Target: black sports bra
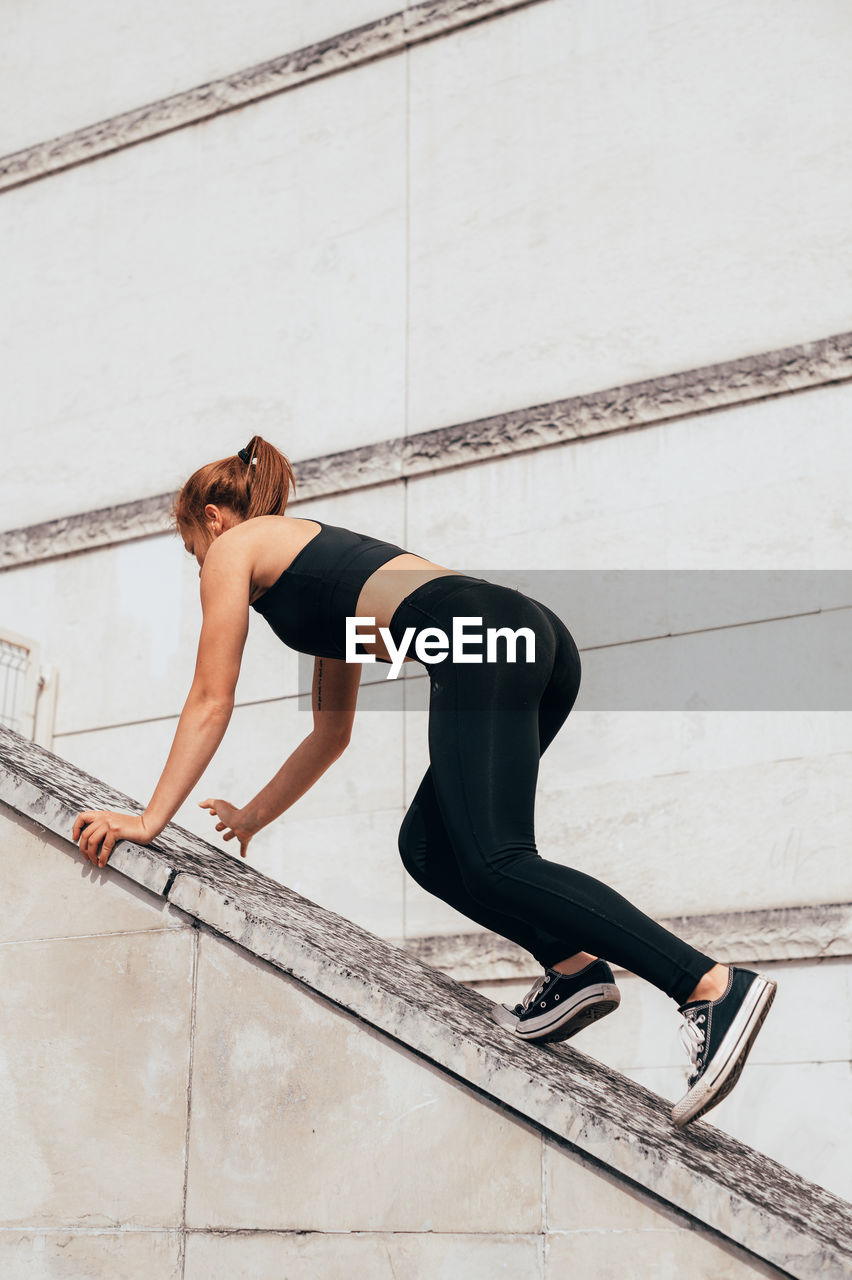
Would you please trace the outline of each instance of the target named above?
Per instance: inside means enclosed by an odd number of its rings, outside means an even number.
[[[297,651],[322,657],[345,659],[345,618],[354,616],[361,587],[376,569],[394,557],[405,553],[402,547],[345,528],[316,521],[321,528],[298,553],[273,585],[251,604],[265,618],[276,635],[287,645]]]

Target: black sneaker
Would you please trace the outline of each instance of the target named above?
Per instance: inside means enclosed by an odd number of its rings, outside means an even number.
[[[575,974],[567,975],[548,968],[520,1002],[512,1008],[503,1005],[493,1013],[495,1020],[525,1040],[559,1041],[568,1039],[584,1028],[617,1008],[621,997],[611,969],[604,961],[597,959]]]
[[[702,1115],[722,1100],[736,1084],[752,1045],[773,1001],[777,987],[774,981],[747,969],[730,966],[727,990],[715,1000],[690,1002],[678,1008],[685,1020],[680,1029],[681,1038],[689,1053],[691,1066],[695,1069],[688,1076],[688,1093],[672,1108],[672,1119],[678,1127]]]

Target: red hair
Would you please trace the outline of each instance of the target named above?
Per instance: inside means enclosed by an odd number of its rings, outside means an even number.
[[[292,467],[285,455],[259,436],[254,436],[244,450],[234,456],[209,463],[197,470],[184,484],[173,503],[172,520],[177,531],[192,527],[205,529],[204,507],[209,503],[230,508],[243,520],[262,515],[282,515],[288,502],[291,484],[295,494],[296,480]]]

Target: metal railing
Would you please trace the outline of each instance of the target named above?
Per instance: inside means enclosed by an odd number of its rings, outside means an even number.
[[[56,682],[49,672],[41,671],[38,646],[35,642],[4,627],[0,633],[0,725],[13,730],[26,738],[48,747],[52,745]]]

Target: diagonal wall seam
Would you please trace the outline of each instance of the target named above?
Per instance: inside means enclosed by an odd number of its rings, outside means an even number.
[[[0,192],[18,187],[269,98],[326,77],[362,66],[480,22],[538,3],[543,0],[425,0],[375,21],[223,77],[10,154],[0,158]]]
[[[456,468],[631,430],[642,429],[750,403],[852,381],[852,331],[813,341],[619,386],[382,441],[294,462],[300,493],[289,507],[314,499],[407,480]],[[169,493],[0,532],[0,570],[166,533],[174,494]]]

